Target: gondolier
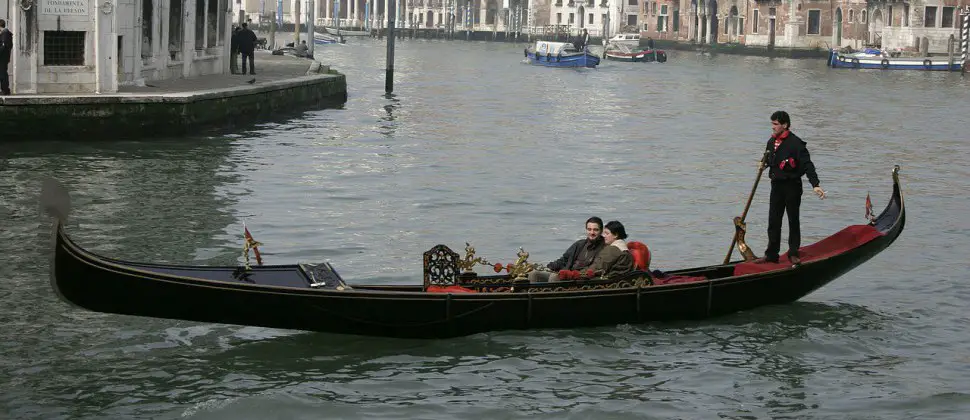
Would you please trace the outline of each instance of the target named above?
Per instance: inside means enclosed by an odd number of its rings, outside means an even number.
[[[799,256],[800,240],[800,229],[799,212],[802,192],[802,176],[806,175],[816,195],[821,199],[825,199],[825,192],[821,189],[818,177],[805,142],[790,131],[790,115],[784,111],[776,111],[771,115],[772,135],[767,144],[765,158],[760,164],[768,166],[771,183],[768,226],[768,244],[764,256],[755,261],[759,263],[775,263],[779,261],[779,256],[781,237],[781,223],[783,215],[787,213],[789,224],[788,240],[789,244],[788,258],[791,263],[796,265],[802,263]]]

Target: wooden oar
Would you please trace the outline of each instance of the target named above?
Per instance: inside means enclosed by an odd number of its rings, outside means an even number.
[[[729,251],[724,260],[723,264],[728,264],[733,253],[735,246],[740,238],[743,238],[746,226],[744,222],[764,170],[767,166],[767,159],[770,151],[766,149],[761,161],[762,163],[759,167],[756,179],[753,186],[741,216],[734,219],[735,227],[735,233],[730,246]]]

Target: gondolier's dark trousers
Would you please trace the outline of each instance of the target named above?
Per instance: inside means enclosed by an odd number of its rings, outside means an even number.
[[[798,256],[798,250],[800,246],[800,227],[799,212],[803,190],[801,177],[793,179],[772,180],[769,205],[769,215],[767,231],[768,235],[768,244],[765,254],[765,258],[770,261],[778,261],[780,248],[782,216],[787,212],[789,227],[788,241],[789,245],[788,256]]]

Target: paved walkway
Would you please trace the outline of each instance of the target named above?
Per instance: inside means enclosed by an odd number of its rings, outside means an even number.
[[[330,68],[313,60],[286,55],[272,55],[268,50],[255,52],[256,75],[241,75],[222,74],[163,80],[146,81],[144,86],[119,86],[119,92],[102,94],[88,93],[56,94],[49,93],[39,94],[17,94],[0,97],[0,106],[7,104],[22,104],[43,101],[61,102],[75,100],[79,101],[100,99],[107,100],[114,98],[157,97],[185,97],[210,93],[214,91],[239,90],[251,90],[268,84],[294,82],[310,77],[320,77],[326,75]]]
[[[236,87],[249,85],[248,81],[255,79],[255,84],[291,79],[306,76],[314,62],[313,60],[283,55],[273,55],[268,51],[261,51],[255,53],[255,65],[256,75],[226,74],[198,76],[197,77],[152,81],[146,81],[146,86],[119,86],[119,94],[139,94],[185,93]]]

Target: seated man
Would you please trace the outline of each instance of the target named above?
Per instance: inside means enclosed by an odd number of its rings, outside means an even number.
[[[563,270],[580,270],[589,267],[595,257],[605,245],[604,239],[601,235],[603,228],[603,221],[598,217],[591,217],[586,222],[586,237],[573,243],[560,258],[547,264],[546,268],[551,271],[533,271],[528,274],[530,283],[559,281],[558,271]]]
[[[300,44],[295,47],[295,55],[299,57],[307,57],[308,47],[305,40],[303,40]]]

